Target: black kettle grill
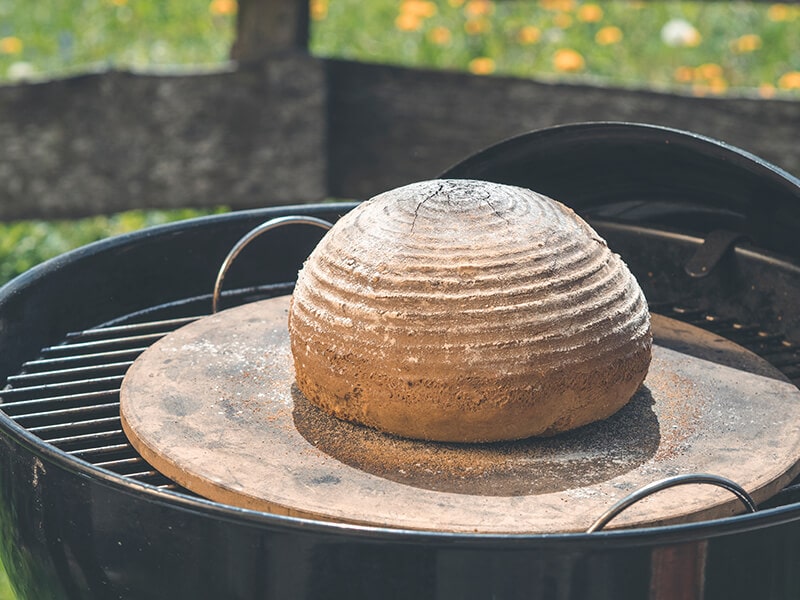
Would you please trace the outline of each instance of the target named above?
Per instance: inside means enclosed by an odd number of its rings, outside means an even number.
[[[414,531],[299,519],[235,508],[200,498],[166,479],[139,456],[120,430],[118,391],[127,367],[149,345],[175,329],[209,313],[214,276],[226,253],[245,232],[272,217],[297,213],[334,221],[355,204],[339,203],[251,211],[202,218],[117,237],[70,252],[29,271],[0,289],[0,375],[6,382],[0,407],[0,550],[11,580],[22,598],[228,598],[413,598],[417,599],[540,598],[800,598],[800,485],[789,485],[752,514],[683,525],[556,535],[479,535]],[[522,135],[476,154],[443,174],[448,177],[485,179],[529,187],[568,204],[592,223],[629,265],[645,291],[652,311],[694,324],[728,338],[762,356],[797,385],[800,381],[800,180],[747,153],[711,139],[661,127],[618,123],[567,125]],[[321,237],[318,228],[293,228],[266,235],[245,252],[227,276],[224,306],[290,293],[299,265]]]

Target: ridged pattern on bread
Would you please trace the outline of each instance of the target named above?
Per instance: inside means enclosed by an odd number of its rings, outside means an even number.
[[[381,194],[345,215],[327,234],[304,264],[294,293],[289,324],[298,386],[310,401],[335,415],[403,436],[450,441],[488,441],[551,434],[609,416],[627,402],[642,382],[649,366],[651,339],[649,315],[643,293],[625,264],[590,226],[563,205],[527,189],[471,180],[434,180],[413,184]]]

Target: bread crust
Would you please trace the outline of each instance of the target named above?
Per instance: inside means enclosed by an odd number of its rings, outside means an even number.
[[[527,189],[471,180],[436,180],[409,185],[377,196],[344,216],[313,251],[300,273],[290,309],[289,328],[297,385],[309,401],[335,416],[404,437],[451,442],[486,442],[555,434],[610,416],[628,402],[645,378],[650,361],[652,338],[646,300],[633,275],[590,226],[561,204]]]

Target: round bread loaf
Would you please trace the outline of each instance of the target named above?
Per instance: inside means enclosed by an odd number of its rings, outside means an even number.
[[[556,434],[609,416],[626,404],[643,381],[650,363],[652,339],[648,309],[640,287],[622,260],[589,225],[560,203],[526,189],[474,180],[433,180],[406,185],[364,202],[337,222],[310,255],[299,275],[289,314],[289,328],[297,385],[309,401],[335,416],[404,437],[451,442],[495,441]]]

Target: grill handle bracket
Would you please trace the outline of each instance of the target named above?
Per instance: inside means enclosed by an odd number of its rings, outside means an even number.
[[[717,266],[725,255],[740,241],[750,239],[745,233],[723,230],[716,230],[709,233],[690,260],[684,266],[685,271],[691,278],[703,278],[709,275]]]
[[[714,474],[685,474],[659,480],[641,487],[617,502],[607,510],[587,529],[586,533],[593,533],[600,530],[623,511],[644,498],[662,490],[681,485],[694,484],[708,484],[727,489],[739,498],[748,512],[753,513],[757,511],[756,505],[752,498],[740,485],[729,479]]]
[[[217,313],[223,282],[228,270],[234,261],[247,245],[263,234],[280,227],[287,225],[303,224],[316,226],[328,231],[334,224],[319,218],[301,215],[287,215],[289,216],[278,217],[265,222],[251,230],[237,241],[224,260],[217,274],[212,297],[212,314]]]

